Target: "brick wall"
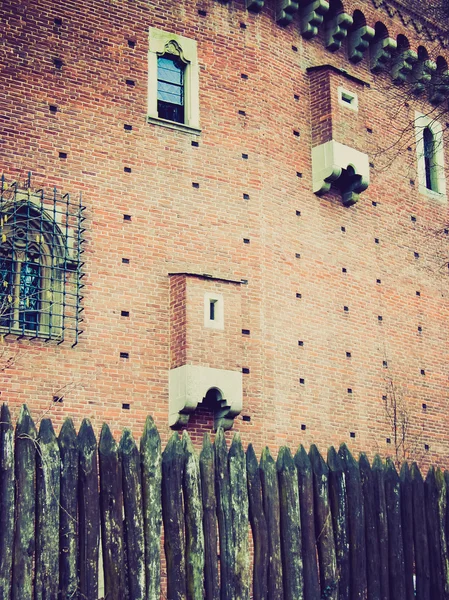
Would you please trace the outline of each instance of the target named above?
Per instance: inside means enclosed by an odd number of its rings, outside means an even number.
[[[104,418],[118,431],[128,425],[140,434],[146,413],[153,414],[161,431],[167,426],[168,370],[181,359],[179,349],[171,349],[173,305],[169,273],[217,273],[223,278],[249,281],[240,288],[241,312],[225,359],[250,371],[244,375],[244,408],[234,427],[257,446],[316,442],[322,446],[347,441],[353,449],[392,454],[391,428],[386,419],[383,399],[392,381],[408,410],[413,457],[447,466],[448,306],[446,270],[441,268],[447,252],[447,204],[418,193],[413,136],[400,137],[417,111],[429,106],[413,97],[397,111],[397,90],[386,75],[372,75],[367,57],[356,66],[347,62],[345,44],[336,54],[325,51],[322,33],[308,42],[299,36],[296,16],[293,24],[283,29],[274,23],[275,4],[269,1],[260,14],[248,13],[240,1],[224,4],[210,0],[191,2],[73,3],[38,0],[32,4],[3,1],[1,11],[5,30],[0,51],[2,65],[0,166],[9,179],[23,178],[31,169],[35,186],[83,194],[87,218],[83,336],[77,347],[34,341],[5,339],[1,355],[11,366],[2,372],[1,397],[16,411],[23,401],[31,405],[34,415],[49,411],[57,421],[72,414],[78,426],[82,417],[91,417],[98,428]],[[371,85],[361,93],[356,135],[351,114],[331,104],[336,127],[345,138],[355,135],[372,162],[370,186],[355,206],[345,209],[334,191],[318,199],[311,191],[311,150],[318,96],[311,97],[308,67],[332,63]],[[146,123],[147,73],[147,32],[150,25],[197,39],[200,68],[200,137]],[[381,19],[392,37],[405,33],[414,49],[424,41],[397,16],[366,2],[345,2],[346,12],[362,9],[370,26]],[[189,421],[193,435],[211,426],[211,418],[198,414]],[[401,138],[400,157],[384,150]],[[63,403],[53,403],[53,396],[63,397]],[[242,328],[251,332],[237,339]]]

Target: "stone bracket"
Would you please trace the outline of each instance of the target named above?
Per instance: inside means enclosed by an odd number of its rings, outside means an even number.
[[[343,203],[347,207],[358,201],[360,193],[367,189],[369,182],[369,160],[366,154],[335,141],[331,140],[312,149],[313,192],[318,195],[322,195],[328,192],[333,184],[341,191]]]
[[[264,0],[245,0],[246,9],[251,12],[257,13],[261,11],[264,5]]]
[[[418,61],[418,56],[416,52],[412,50],[408,49],[395,56],[392,62],[390,73],[393,81],[396,84],[402,84],[407,80],[411,73],[414,65]]]
[[[348,57],[351,62],[355,64],[359,62],[363,59],[363,55],[369,47],[370,40],[374,38],[375,32],[374,28],[365,25],[350,32],[348,36]]]
[[[397,47],[397,41],[390,37],[376,40],[370,45],[370,68],[373,73],[377,73],[386,70],[387,64],[390,60],[393,52]]]
[[[449,92],[449,71],[442,72],[440,71],[436,71],[433,76],[430,83],[429,89],[429,99],[432,104],[436,105],[441,103],[448,98]]]
[[[174,429],[178,429],[187,426],[190,416],[204,399],[210,388],[218,391],[220,399],[216,404],[214,412],[214,428],[222,427],[229,430],[232,426],[234,418],[242,411],[242,372],[213,368],[197,365],[183,365],[169,371],[169,426]]]
[[[436,62],[427,59],[425,60],[418,60],[409,76],[409,80],[412,86],[412,91],[416,94],[420,94],[424,92],[431,80],[433,75],[437,68]]]
[[[348,14],[343,12],[333,16],[333,17],[326,22],[325,31],[325,45],[326,49],[333,52],[338,50],[341,46],[343,41],[347,36],[349,27],[353,24],[353,18]]]
[[[329,11],[329,2],[326,0],[314,0],[311,2],[308,0],[302,0],[300,11],[300,33],[305,39],[309,39],[317,35],[318,31],[318,26],[322,24],[324,16]]]
[[[276,21],[279,25],[284,26],[288,25],[293,19],[293,15],[297,12],[299,7],[298,0],[278,0],[276,16]]]

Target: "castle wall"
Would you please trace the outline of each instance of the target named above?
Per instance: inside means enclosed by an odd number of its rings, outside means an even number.
[[[243,372],[243,407],[233,427],[258,447],[316,443],[321,447],[346,441],[352,449],[393,454],[391,422],[384,409],[394,390],[398,401],[406,405],[412,459],[447,465],[448,326],[449,310],[446,273],[448,200],[419,192],[412,118],[431,104],[413,96],[396,111],[398,91],[387,74],[372,74],[368,55],[358,65],[348,62],[346,44],[333,54],[324,48],[324,31],[308,41],[299,34],[297,17],[285,28],[275,23],[275,4],[269,1],[259,14],[247,11],[240,0],[225,4],[209,0],[168,2],[15,2],[4,0],[1,10],[5,31],[0,48],[3,89],[1,93],[1,168],[9,180],[23,180],[31,170],[33,186],[82,194],[86,217],[82,336],[76,346],[7,336],[0,349],[3,359],[12,359],[1,375],[1,398],[15,411],[25,401],[36,415],[49,412],[57,421],[72,415],[77,427],[86,416],[99,428],[104,418],[117,432],[126,425],[140,435],[147,413],[168,436],[169,369],[190,361],[216,368],[219,356],[224,368]],[[147,122],[149,26],[196,40],[199,66],[199,112],[201,133],[182,131]],[[369,155],[370,183],[355,205],[345,207],[336,189],[317,197],[312,190],[311,148],[331,137]],[[369,2],[345,2],[346,13],[362,10],[370,27],[382,20],[392,38],[405,34],[415,51],[425,35]],[[205,332],[201,325],[204,293],[217,289],[230,299],[223,332]],[[202,407],[186,425],[195,439],[214,424]],[[337,86],[343,85],[358,95],[357,115],[336,101]],[[329,64],[349,72],[315,71],[306,69]],[[210,275],[192,282],[176,274]],[[210,353],[209,338],[219,345],[220,351]],[[198,321],[189,328],[189,313]]]

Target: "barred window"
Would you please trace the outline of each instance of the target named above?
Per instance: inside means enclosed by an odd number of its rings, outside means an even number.
[[[69,332],[71,340],[76,344],[81,331],[79,327],[81,310],[80,302],[81,278],[82,229],[81,224],[84,219],[80,204],[73,206],[68,195],[61,196],[55,192],[48,199],[42,191],[34,193],[21,191],[16,183],[8,186],[3,177],[1,183],[0,212],[0,335],[15,334],[22,337],[40,337],[62,341]]]

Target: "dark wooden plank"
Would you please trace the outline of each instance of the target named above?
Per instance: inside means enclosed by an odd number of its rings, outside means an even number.
[[[390,596],[389,587],[389,540],[385,490],[385,471],[383,463],[379,456],[380,455],[376,455],[373,462],[372,467],[374,493],[376,517],[376,521],[379,544],[380,570],[379,574],[380,578],[381,600],[389,600]]]
[[[419,600],[431,600],[430,589],[430,574],[429,551],[427,532],[426,513],[424,482],[418,466],[414,461],[411,466],[410,474],[411,478],[413,509],[414,552],[415,556],[416,586],[416,595]]]
[[[389,550],[388,554],[389,558],[390,574],[390,596],[394,599],[400,599],[405,598],[405,579],[403,538],[402,534],[401,511],[400,482],[399,477],[394,464],[392,460],[387,459],[386,463],[384,476],[389,540]]]
[[[262,452],[260,464],[261,481],[262,485],[264,511],[266,516],[268,532],[268,545],[269,557],[268,580],[268,596],[269,600],[282,600],[283,596],[283,581],[280,536],[280,513],[279,494],[276,469],[276,466],[268,448],[266,446]]]
[[[14,491],[15,485],[14,462],[14,431],[8,406],[4,403],[1,408],[0,425],[0,538],[0,600],[9,600],[11,588],[13,549],[14,529]]]
[[[36,504],[35,489],[36,467],[36,429],[27,407],[23,405],[21,409],[15,432],[15,455],[16,505],[13,564],[12,593],[12,600],[27,600],[33,598],[33,572],[35,548],[35,516]]]
[[[445,526],[446,524],[447,498],[446,484],[444,475],[440,468],[437,468],[435,475],[436,484],[438,493],[438,527],[440,542],[441,559],[444,594],[445,599],[449,599],[449,560]]]
[[[35,600],[57,600],[59,584],[59,546],[60,524],[60,474],[61,468],[59,448],[52,424],[50,419],[42,419],[39,430],[37,460],[37,466],[36,543],[35,584]]]
[[[438,490],[436,480],[436,473],[434,467],[430,467],[425,482],[425,495],[426,517],[428,538],[430,569],[431,591],[430,595],[433,600],[443,600],[444,596],[443,573],[443,567],[441,561],[441,552],[439,530]]]
[[[123,600],[125,593],[123,531],[123,507],[122,484],[122,472],[121,463],[118,453],[118,447],[107,424],[103,424],[101,431],[99,445],[100,492],[101,535],[105,593],[107,598],[113,600]]]
[[[249,532],[248,511],[248,497],[245,456],[239,434],[235,432],[228,454],[229,477],[230,481],[232,530],[233,537],[234,567],[232,582],[233,593],[233,597],[242,600],[249,600],[250,594],[249,561],[249,551],[248,536]]]
[[[147,600],[160,600],[161,590],[160,556],[162,515],[161,492],[162,473],[161,464],[161,443],[159,434],[152,418],[148,416],[146,420],[144,429],[140,444],[142,479],[142,487],[145,536],[145,575]]]
[[[183,476],[183,486],[185,521],[186,557],[187,600],[202,600],[204,596],[204,550],[203,517],[199,460],[187,431],[184,431],[182,440],[185,460]]]
[[[448,550],[449,548],[449,471],[445,470],[443,474],[444,476],[446,487],[446,513],[445,526],[446,538],[448,542]]]
[[[332,521],[334,533],[338,578],[338,590],[339,598],[350,598],[350,565],[349,542],[348,507],[346,489],[346,479],[342,460],[336,451],[334,447],[329,447],[327,457],[327,462],[329,470],[329,498],[332,516]]]
[[[60,576],[60,600],[70,600],[76,597],[78,586],[78,563],[77,508],[78,474],[78,465],[79,461],[77,437],[73,422],[69,417],[64,422],[59,435],[58,440],[61,462],[60,491],[60,556],[59,560]]]
[[[282,568],[283,576],[284,600],[302,600],[304,596],[302,555],[301,542],[301,533],[300,512],[298,482],[295,464],[289,448],[285,447],[280,447],[276,465],[278,475],[279,489]]]
[[[167,568],[167,600],[180,600],[186,598],[186,576],[183,499],[182,488],[183,481],[184,455],[182,442],[176,431],[169,440],[165,449],[162,454],[162,512],[164,528],[164,545]]]
[[[401,467],[400,476],[401,506],[401,516],[404,553],[405,587],[405,600],[414,600],[414,554],[413,531],[413,507],[412,488],[410,470],[408,465],[405,461]]]
[[[318,563],[315,530],[314,500],[313,489],[313,475],[312,468],[309,457],[304,447],[301,444],[294,457],[298,478],[298,484],[300,503],[301,529],[303,563],[304,597],[308,600],[320,600],[321,595],[318,571]]]
[[[218,525],[219,531],[220,563],[220,596],[221,600],[233,600],[232,595],[232,575],[234,568],[234,556],[232,526],[230,486],[228,463],[228,453],[223,429],[219,428],[217,432],[214,445],[215,459],[215,475]]]
[[[440,508],[440,516],[441,522],[439,526],[444,528],[444,533],[446,541],[446,548],[449,553],[449,471],[444,471],[443,474],[446,491],[446,502],[445,517],[441,513],[441,505]],[[448,574],[445,581],[446,595],[449,600],[449,595],[447,592],[447,588],[449,575]]]
[[[374,485],[374,480],[370,464],[366,455],[362,453],[359,458],[359,466],[365,514],[365,533],[366,545],[368,600],[378,600],[381,596],[380,565],[379,542],[378,537],[376,507]]]
[[[91,600],[98,598],[98,561],[100,526],[100,512],[99,503],[97,445],[93,429],[89,419],[84,419],[78,433],[79,463],[79,494],[78,498],[79,514],[79,594],[81,598]]]
[[[359,466],[346,445],[342,443],[339,449],[339,455],[344,465],[346,479],[348,506],[348,515],[350,550],[351,580],[350,587],[351,594],[350,596],[352,600],[363,600],[367,598],[366,554],[365,521],[363,498]]]
[[[205,600],[219,600],[220,592],[218,574],[218,569],[217,548],[218,544],[217,527],[217,506],[215,492],[215,466],[214,451],[211,443],[209,434],[207,432],[204,436],[202,450],[200,456],[200,466],[202,489],[203,515],[203,524],[205,555],[205,568],[204,572]]]
[[[322,597],[328,599],[337,600],[338,596],[338,578],[336,560],[336,556],[328,489],[328,478],[329,470],[326,464],[316,446],[312,445],[309,452],[309,458],[312,466],[313,476],[314,501],[315,521],[315,530],[319,561],[320,572],[321,592]]]
[[[125,544],[127,569],[127,590],[130,600],[145,600],[145,551],[144,528],[140,456],[130,429],[124,429],[119,446],[119,454],[122,466]]]
[[[259,465],[252,444],[249,443],[246,454],[247,476],[249,511],[249,519],[251,526],[253,541],[254,552],[253,571],[253,600],[267,600],[268,596],[268,532],[265,514],[263,508],[262,491]]]

